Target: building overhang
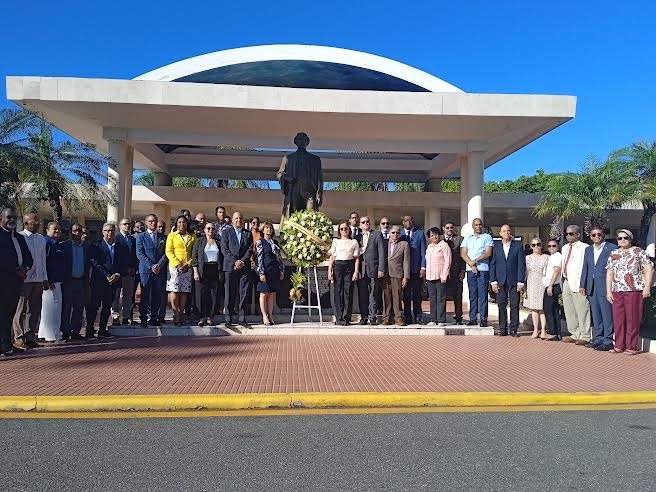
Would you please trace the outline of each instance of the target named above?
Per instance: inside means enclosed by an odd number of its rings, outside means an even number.
[[[164,171],[174,175],[214,177],[240,177],[248,179],[273,179],[280,162],[280,153],[249,154],[242,149],[289,149],[294,135],[301,130],[311,136],[310,150],[349,151],[325,157],[327,180],[341,181],[360,180],[419,181],[433,177],[458,177],[458,156],[471,151],[484,151],[487,167],[575,117],[576,100],[574,96],[409,92],[356,91],[204,84],[160,81],[38,77],[7,77],[7,96],[9,100],[38,113],[61,130],[79,141],[92,143],[101,151],[107,151],[107,139],[122,138],[135,147],[135,167]],[[165,153],[158,145],[195,145],[198,151]],[[227,146],[236,150],[217,154],[216,148]],[[420,154],[439,154],[431,160]]]

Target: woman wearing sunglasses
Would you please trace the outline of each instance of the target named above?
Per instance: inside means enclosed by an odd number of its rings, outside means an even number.
[[[219,287],[223,287],[222,280],[223,272],[221,267],[223,263],[223,256],[221,252],[220,247],[216,240],[215,227],[213,223],[206,223],[203,230],[204,234],[195,242],[192,255],[192,263],[196,285],[196,289],[200,290],[200,319],[197,326],[213,325],[213,317],[219,297]]]
[[[550,239],[547,245],[547,249],[549,254],[547,266],[543,280],[543,284],[545,288],[543,299],[543,309],[545,314],[548,336],[544,339],[548,341],[558,341],[562,338],[561,333],[561,321],[559,299],[561,292],[561,272],[562,256],[559,250],[559,245],[556,240]]]
[[[532,338],[539,338],[546,339],[546,320],[543,308],[543,303],[545,287],[543,280],[546,273],[549,257],[542,252],[542,242],[540,238],[533,238],[530,243],[531,254],[526,257],[526,296],[523,303],[526,308],[530,310],[534,329],[533,331]],[[540,333],[537,331],[541,329]]]
[[[617,236],[618,249],[611,251],[607,264],[607,299],[612,305],[615,342],[614,352],[619,353],[626,351],[627,354],[634,355],[638,353],[638,343],[640,326],[643,314],[644,300],[650,296],[653,271],[653,266],[645,250],[632,245],[633,235],[628,229],[618,229]]]
[[[330,259],[328,270],[328,276],[334,287],[335,325],[350,326],[350,320],[348,316],[349,308],[352,304],[353,294],[353,285],[358,279],[360,258],[359,260],[360,249],[359,244],[355,239],[351,239],[351,229],[347,221],[339,222],[338,229],[339,239],[334,238],[331,247],[329,251]]]

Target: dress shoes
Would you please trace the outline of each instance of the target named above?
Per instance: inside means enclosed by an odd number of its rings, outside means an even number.
[[[422,319],[424,318],[417,318],[415,323],[421,325],[426,325],[426,322]]]
[[[148,323],[148,325],[156,327],[160,327],[162,326],[162,322],[158,319],[154,320],[151,319]]]
[[[466,326],[476,326],[478,324],[476,320],[471,320],[466,323]]]
[[[611,344],[601,344],[594,347],[594,350],[599,351],[610,351],[613,349],[613,345]]]
[[[387,319],[384,319],[382,323],[383,325],[388,326],[392,325],[393,324],[391,320]]]
[[[586,348],[590,348],[595,349],[597,346],[602,345],[598,342],[592,341],[585,344],[585,346]]]
[[[24,350],[26,350],[30,348],[26,343],[21,340],[22,341],[16,341],[14,344],[14,348],[18,348]]]
[[[463,319],[461,318],[455,318],[455,324],[458,325],[463,325]]]
[[[361,318],[360,322],[358,323],[361,325],[367,325],[368,323],[368,319],[366,318]]]
[[[513,332],[509,334],[511,335],[510,336],[514,338],[519,338],[520,336],[518,332]]]
[[[11,357],[15,353],[11,350],[7,351],[0,351],[0,358],[7,358]]]
[[[40,347],[42,346],[35,341],[31,340],[27,342],[26,343],[27,347],[31,349],[32,349]]]
[[[240,321],[239,325],[243,328],[247,329],[251,329],[252,328],[250,324],[245,320],[241,321]]]
[[[16,343],[11,350],[14,354],[17,354],[25,352],[28,349],[20,347]]]
[[[503,337],[508,336],[508,333],[505,331],[499,331],[498,334],[498,336]]]
[[[143,328],[147,328],[148,326],[148,322],[146,321],[141,321],[139,325]]]
[[[120,326],[121,323],[119,319],[117,318],[113,319],[112,320],[112,325],[115,326]]]
[[[576,339],[570,336],[567,336],[562,339],[562,341],[565,343],[576,343]]]
[[[69,338],[72,340],[79,341],[84,340],[84,337],[79,334],[74,334]]]
[[[587,346],[589,343],[590,342],[585,340],[579,339],[581,340],[576,340],[575,343],[578,346]]]
[[[400,326],[407,326],[407,324],[405,320],[401,318],[400,318],[395,321],[395,325]]]
[[[488,325],[487,321],[483,321],[480,323],[480,327],[487,327]]]
[[[99,332],[97,336],[100,339],[111,339],[115,337],[108,332],[106,331],[102,331],[104,332]]]
[[[378,324],[377,319],[378,318],[370,318],[369,320],[369,324],[373,326],[377,325]]]

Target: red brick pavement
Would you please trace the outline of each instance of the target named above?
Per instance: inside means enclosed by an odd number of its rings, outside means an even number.
[[[246,337],[196,337],[123,339],[40,348],[23,357],[0,362],[0,395],[189,394],[312,392],[387,392],[500,391],[555,392],[656,390],[656,354],[644,354],[634,356],[598,352],[568,344],[535,340],[525,337],[519,339],[488,337],[446,337],[250,336]]]

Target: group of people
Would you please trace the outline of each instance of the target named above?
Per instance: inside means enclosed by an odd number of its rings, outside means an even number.
[[[473,235],[459,237],[452,222],[423,231],[409,214],[403,217],[401,227],[382,216],[376,229],[369,217],[352,212],[347,220],[339,223],[329,253],[328,275],[332,285],[336,325],[351,324],[354,292],[358,292],[360,324],[376,324],[382,314],[382,324],[392,327],[412,324],[446,326],[446,298],[453,298],[456,324],[463,325],[462,292],[465,279],[469,289],[469,326],[487,326],[488,298],[491,290],[499,307],[499,335],[518,336],[520,299],[533,316],[533,338],[560,340],[606,351],[636,353],[644,299],[650,296],[653,268],[647,253],[633,244],[633,234],[624,228],[617,232],[618,247],[605,240],[605,232],[597,227],[591,231],[592,247],[582,242],[580,227],[568,225],[562,253],[557,240],[549,240],[544,255],[542,240],[534,237],[530,243],[531,254],[526,255],[520,242],[514,240],[509,224],[500,228],[501,241],[495,241],[484,231],[482,219],[472,221]],[[274,324],[273,307],[285,273],[280,246],[274,239],[274,225],[254,217],[247,228],[240,211],[229,217],[224,206],[216,207],[216,222],[209,222],[201,212],[192,219],[190,211],[184,209],[167,235],[167,224],[152,213],[133,226],[129,218],[103,224],[101,240],[88,242],[84,225],[72,224],[69,239],[64,241],[60,224],[50,221],[41,236],[41,223],[36,213],[23,216],[23,231],[17,232],[17,212],[9,207],[0,213],[0,251],[3,280],[0,284],[0,353],[3,357],[37,346],[42,342],[111,336],[107,326],[131,323],[136,291],[140,286],[139,322],[142,327],[163,325],[168,302],[173,310],[173,324],[183,325],[187,314],[196,313],[199,326],[212,325],[216,315],[222,313],[227,328],[236,322],[247,328],[246,314],[252,288],[259,292],[259,304],[265,326]],[[570,336],[561,337],[560,296]],[[422,313],[422,290],[427,289],[431,312]],[[94,323],[100,310],[97,334]]]

